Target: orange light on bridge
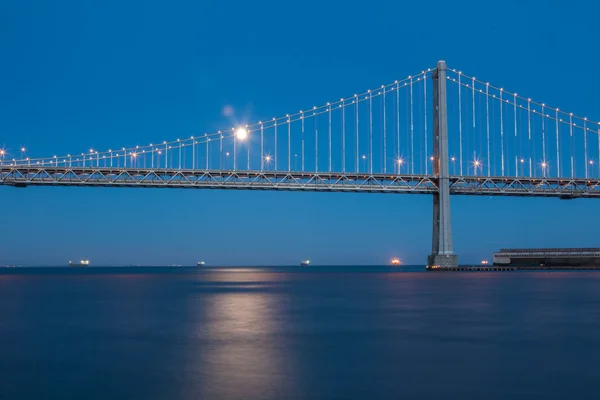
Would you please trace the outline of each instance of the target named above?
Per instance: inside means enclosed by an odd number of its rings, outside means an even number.
[[[391,264],[395,266],[397,266],[401,264],[400,260],[397,258],[395,258],[391,260]]]

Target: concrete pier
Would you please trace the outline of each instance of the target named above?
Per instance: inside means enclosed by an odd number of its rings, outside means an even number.
[[[450,211],[449,164],[447,110],[446,81],[446,66],[445,61],[439,61],[436,69],[433,73],[434,91],[434,149],[433,172],[437,179],[438,192],[433,194],[433,225],[432,252],[427,261],[427,268],[454,268],[458,266],[458,257],[453,253]]]

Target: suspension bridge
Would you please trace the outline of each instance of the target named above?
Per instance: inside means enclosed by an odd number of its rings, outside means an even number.
[[[103,186],[122,187],[243,189],[432,194],[433,198],[433,243],[427,266],[444,268],[457,266],[457,257],[453,252],[450,219],[450,195],[546,196],[567,199],[600,197],[600,124],[466,75],[440,61],[436,66],[392,83],[280,117],[210,133],[140,146],[104,150],[90,149],[84,152],[35,158],[28,156],[29,150],[23,147],[11,152],[0,148],[0,184],[18,187],[37,186]]]

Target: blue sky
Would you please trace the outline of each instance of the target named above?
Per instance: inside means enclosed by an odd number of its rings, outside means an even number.
[[[435,65],[440,58],[478,78],[599,121],[598,103],[600,80],[593,72],[600,59],[595,47],[600,30],[595,18],[600,8],[595,2],[539,1],[507,1],[490,4],[474,1],[432,1],[425,3],[331,1],[327,2],[149,1],[58,2],[10,0],[0,3],[0,144],[13,150],[25,145],[32,156],[147,144],[231,126],[221,110],[228,105],[250,121],[281,115],[393,81]],[[301,258],[311,258],[315,263],[380,264],[397,255],[407,264],[424,264],[431,247],[431,197],[425,196],[323,193],[56,188],[0,188],[3,236],[0,245],[0,263],[39,264],[63,264],[70,259],[88,257],[96,264],[191,264],[200,259],[213,264],[297,264]],[[592,200],[566,201],[558,200],[453,196],[451,201],[455,251],[463,262],[477,262],[502,246],[597,246],[598,203]]]

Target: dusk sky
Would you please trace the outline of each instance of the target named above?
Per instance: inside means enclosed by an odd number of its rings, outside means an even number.
[[[31,157],[143,145],[231,127],[231,118],[222,114],[225,107],[232,107],[235,118],[249,122],[283,115],[400,79],[435,65],[439,59],[474,76],[596,121],[600,120],[599,101],[600,77],[597,73],[600,4],[590,1],[506,1],[490,4],[479,1],[394,2],[390,1],[306,1],[302,2],[260,1],[47,1],[4,0],[0,5],[0,144],[14,155],[22,145]],[[0,264],[65,265],[70,260],[89,258],[94,265],[121,264],[194,264],[199,260],[218,265],[290,265],[308,257],[316,264],[383,264],[397,256],[406,264],[424,264],[431,249],[432,197],[421,195],[228,191],[208,190],[35,187],[23,189],[1,186],[0,191],[2,238],[0,245]],[[600,247],[598,201],[451,196],[454,249],[461,263],[491,259],[491,253],[503,247]]]

